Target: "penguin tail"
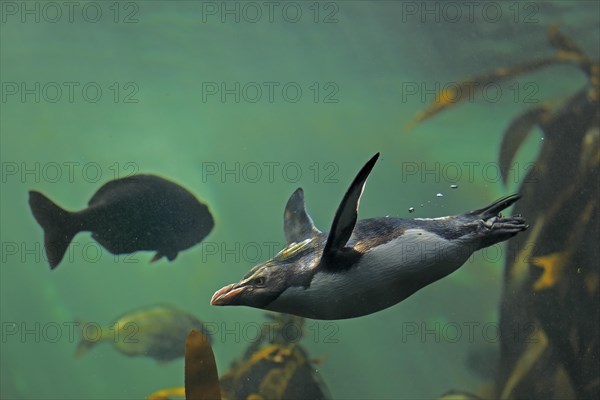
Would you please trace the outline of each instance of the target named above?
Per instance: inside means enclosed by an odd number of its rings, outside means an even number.
[[[469,214],[479,219],[486,220],[498,216],[501,211],[509,207],[522,197],[518,194],[513,194],[504,197],[497,200],[491,204],[483,208],[470,212]]]
[[[72,239],[79,230],[75,214],[63,209],[39,192],[35,191],[29,191],[29,204],[32,211],[33,215],[44,231],[44,243],[46,253],[51,269],[55,268],[63,258],[66,251]]]

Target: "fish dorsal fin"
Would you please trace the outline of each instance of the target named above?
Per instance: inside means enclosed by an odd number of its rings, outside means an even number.
[[[285,208],[284,215],[284,231],[287,244],[295,242],[298,243],[311,238],[321,233],[315,226],[311,218],[305,210],[303,188],[298,188],[290,197]]]
[[[378,152],[366,163],[357,175],[347,191],[338,208],[323,252],[323,259],[330,268],[333,264],[327,261],[332,261],[346,245],[351,236],[357,220],[359,203],[368,177],[379,156]]]

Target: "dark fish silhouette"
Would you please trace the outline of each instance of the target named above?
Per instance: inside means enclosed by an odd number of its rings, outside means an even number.
[[[29,202],[33,215],[44,230],[46,254],[52,270],[60,263],[73,237],[80,231],[91,231],[94,239],[113,254],[124,254],[142,250],[152,250],[157,252],[152,261],[165,257],[170,261],[176,258],[179,251],[186,249],[202,241],[210,232],[214,225],[214,220],[207,206],[199,201],[189,191],[174,183],[154,175],[136,175],[111,181],[101,187],[90,200],[88,208],[77,212],[69,212],[59,207],[41,193],[34,191],[29,191]]]

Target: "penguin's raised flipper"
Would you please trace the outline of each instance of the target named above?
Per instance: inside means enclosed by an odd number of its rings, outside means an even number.
[[[323,257],[328,269],[335,268],[336,263],[331,262],[346,245],[352,234],[355,225],[357,221],[359,202],[365,186],[367,179],[379,156],[377,152],[363,167],[357,175],[347,191],[336,212],[323,253]]]
[[[321,233],[315,226],[311,218],[305,210],[303,188],[298,188],[291,196],[288,201],[284,213],[284,231],[287,244],[295,242],[298,243],[315,236]]]

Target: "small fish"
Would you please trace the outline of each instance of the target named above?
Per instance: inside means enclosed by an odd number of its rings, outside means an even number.
[[[145,356],[150,357],[160,362],[165,362],[185,356],[186,338],[192,328],[204,333],[210,342],[210,339],[201,321],[193,315],[168,305],[157,305],[138,309],[121,316],[109,328],[95,329],[90,329],[91,324],[83,324],[82,338],[78,345],[75,355],[79,357],[84,354],[97,344],[101,342],[111,343],[116,350],[123,354],[130,356]]]
[[[54,269],[61,261],[73,237],[81,231],[92,231],[92,237],[112,254],[126,254],[141,250],[157,251],[152,261],[165,257],[170,261],[175,259],[179,251],[185,250],[202,241],[211,231],[214,226],[214,220],[207,206],[182,187],[165,179],[151,175],[136,175],[111,181],[101,187],[92,197],[86,209],[76,212],[66,211],[55,204],[44,195],[36,191],[29,191],[29,203],[34,217],[44,230],[45,248],[50,267]]]

